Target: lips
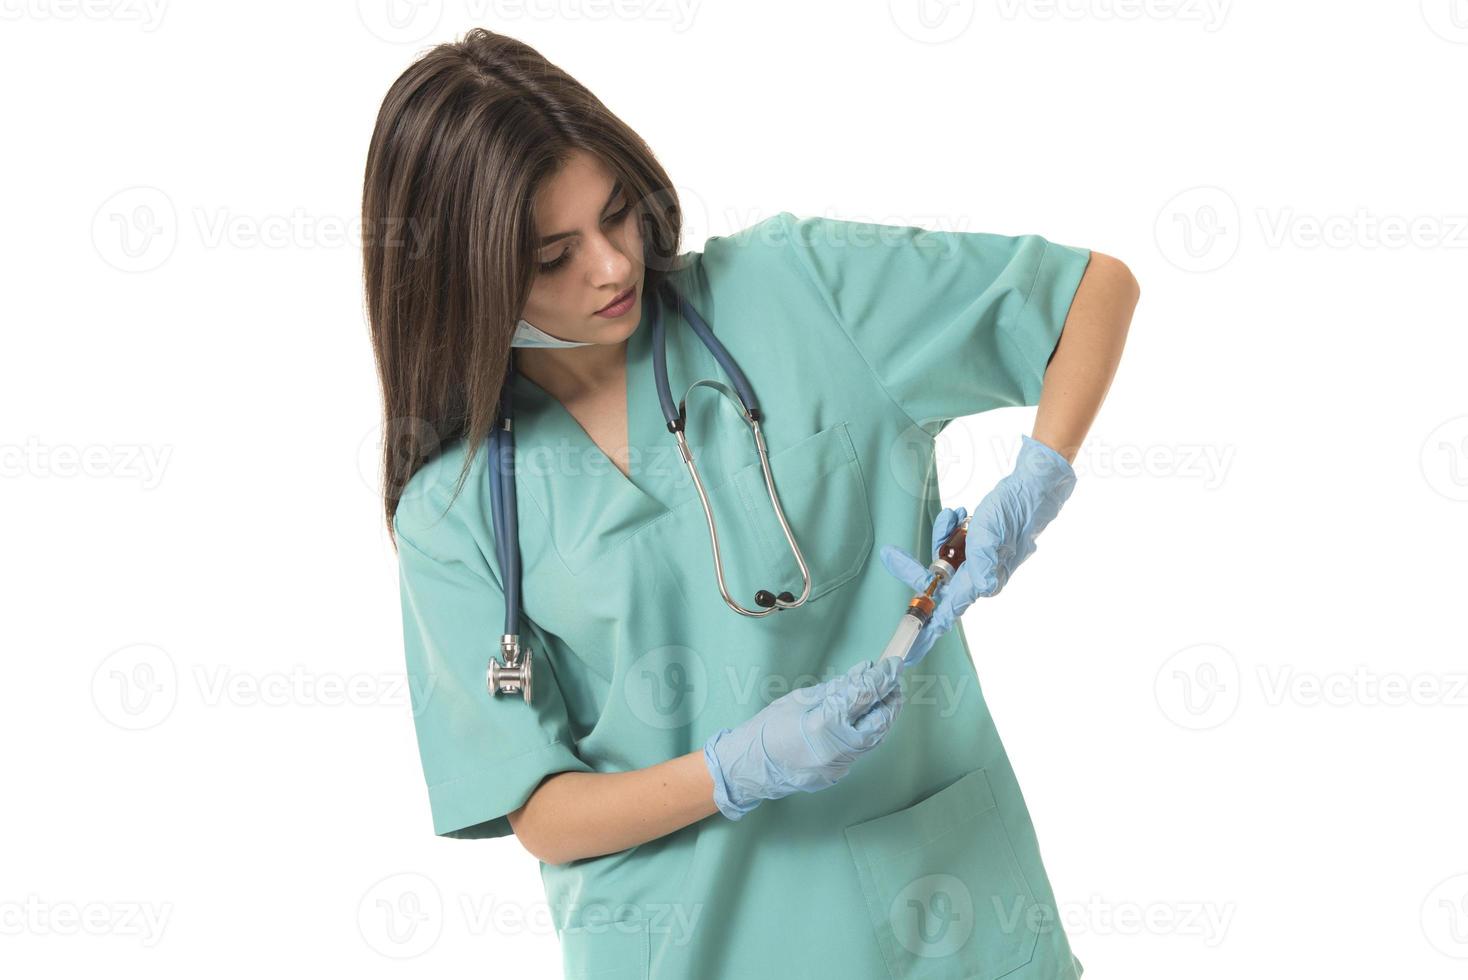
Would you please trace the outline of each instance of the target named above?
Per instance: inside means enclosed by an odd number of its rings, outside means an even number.
[[[612,308],[626,301],[635,290],[635,284],[616,296],[614,299],[596,312],[600,313]]]

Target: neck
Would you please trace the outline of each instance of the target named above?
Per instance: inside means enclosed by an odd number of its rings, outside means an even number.
[[[614,344],[597,344],[585,347],[561,349],[549,348],[514,348],[517,370],[562,402],[591,394],[610,384],[620,382],[625,376],[627,343],[626,339]]]

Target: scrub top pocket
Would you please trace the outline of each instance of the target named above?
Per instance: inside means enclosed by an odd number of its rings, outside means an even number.
[[[894,980],[996,980],[1028,964],[1034,956],[1041,927],[1041,910],[1019,867],[1002,822],[984,769],[976,769],[910,807],[846,827],[844,831],[888,971]]]
[[[857,453],[846,422],[831,425],[769,456],[774,485],[793,535],[811,573],[810,602],[851,580],[860,572],[875,541],[871,508]],[[765,577],[780,583],[798,597],[802,580],[800,569],[773,509],[761,464],[757,461],[738,470],[731,481],[743,504],[745,519],[758,536]]]

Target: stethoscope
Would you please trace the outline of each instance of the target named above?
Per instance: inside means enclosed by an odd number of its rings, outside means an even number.
[[[803,577],[803,590],[798,599],[786,590],[777,595],[761,588],[754,597],[759,610],[747,609],[732,598],[726,586],[715,518],[685,434],[687,396],[697,386],[706,385],[727,393],[726,385],[707,379],[694,382],[674,409],[667,371],[665,334],[661,303],[654,303],[652,324],[653,365],[660,404],[669,431],[673,433],[702,503],[710,538],[719,590],[726,605],[741,615],[758,618],[805,604],[811,592],[810,571],[787,520],[775,487],[761,425],[763,416],[752,388],[741,369],[701,316],[666,280],[660,285],[731,380],[742,409],[742,417],[751,430],[771,503]],[[505,627],[500,643],[504,663],[492,656],[488,662],[487,685],[491,695],[521,693],[528,704],[531,700],[531,649],[520,640],[520,562],[515,481],[505,469],[514,452],[512,381],[515,370],[513,360],[500,396],[499,420],[490,432],[488,473],[493,525],[499,566],[503,573],[506,604]]]

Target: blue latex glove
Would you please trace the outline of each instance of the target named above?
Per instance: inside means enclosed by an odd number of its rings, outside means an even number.
[[[1076,480],[1073,468],[1057,451],[1025,435],[1012,473],[999,481],[974,511],[966,534],[965,561],[941,591],[939,601],[928,624],[919,633],[904,662],[908,665],[918,662],[977,598],[997,595],[1014,570],[1036,550],[1036,538],[1056,515],[1073,490]],[[967,515],[965,508],[941,510],[933,526],[933,553],[928,563],[920,563],[902,548],[885,545],[878,555],[889,573],[919,593],[926,589],[933,575],[926,570],[942,544]]]
[[[886,657],[876,664],[869,660],[858,663],[839,678],[790,691],[735,728],[723,728],[708,738],[703,755],[714,782],[714,799],[721,813],[736,821],[766,799],[778,799],[797,791],[814,792],[835,784],[859,756],[882,742],[903,704],[900,657]]]

